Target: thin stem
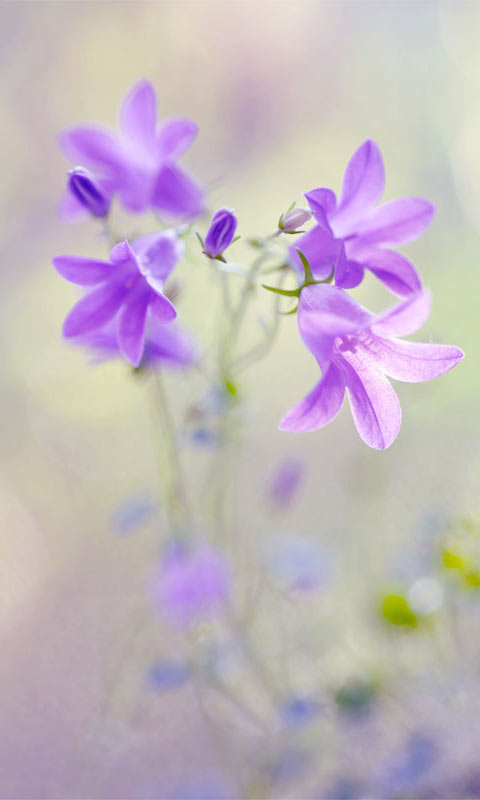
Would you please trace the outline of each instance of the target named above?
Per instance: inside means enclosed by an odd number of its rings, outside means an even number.
[[[166,501],[171,527],[176,532],[182,531],[184,520],[190,518],[189,506],[183,478],[182,465],[178,448],[175,422],[171,411],[162,377],[159,371],[154,373],[155,395],[158,402],[158,407],[163,434],[164,449],[166,456],[164,460],[166,474],[165,487]]]

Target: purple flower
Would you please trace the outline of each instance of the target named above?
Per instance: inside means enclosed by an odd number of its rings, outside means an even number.
[[[156,368],[179,368],[186,367],[194,363],[197,357],[197,346],[192,336],[174,322],[166,325],[152,316],[147,322],[145,334],[145,343],[141,363],[141,367]],[[115,320],[111,321],[103,328],[75,338],[71,340],[73,344],[84,346],[92,352],[94,363],[99,363],[116,358],[120,358],[124,356],[119,347]]]
[[[193,218],[203,210],[203,191],[195,180],[176,163],[187,152],[197,135],[198,127],[193,121],[185,118],[169,118],[158,128],[155,91],[149,81],[143,79],[133,87],[123,101],[120,112],[120,133],[99,125],[87,125],[66,130],[59,137],[60,146],[67,158],[92,170],[103,190],[110,197],[116,194],[126,211],[137,213],[150,209],[173,218]],[[86,211],[78,199],[68,188],[60,204],[59,214],[65,219],[73,220],[81,217]]]
[[[120,353],[135,366],[139,365],[144,354],[147,317],[151,314],[162,323],[171,322],[176,316],[176,311],[172,303],[163,293],[163,284],[183,253],[184,246],[173,230],[142,236],[131,245],[126,240],[115,245],[111,252],[109,261],[70,256],[63,256],[53,259],[54,268],[66,279],[79,285],[96,287],[78,302],[70,312],[64,322],[63,333],[67,338],[84,336],[100,330],[115,318],[116,322],[116,340]]]
[[[69,174],[68,186],[72,194],[87,211],[94,216],[102,218],[108,215],[110,208],[110,200],[108,195],[102,188],[90,171],[82,167],[75,167]]]
[[[237,226],[237,220],[233,212],[227,209],[220,209],[214,214],[208,231],[206,235],[204,253],[212,258],[216,258],[221,255],[230,245],[234,239]]]
[[[319,284],[302,289],[298,311],[298,326],[303,340],[316,359],[322,371],[322,378],[305,398],[287,413],[280,425],[281,430],[296,432],[312,431],[324,426],[334,419],[340,409],[347,388],[354,421],[361,438],[370,446],[377,449],[385,449],[392,444],[399,432],[401,421],[401,411],[398,398],[386,376],[408,382],[419,382],[435,378],[453,368],[463,356],[463,351],[453,346],[403,341],[396,337],[415,332],[424,322],[430,313],[430,293],[425,290],[417,293],[383,314],[376,316],[361,306],[342,289],[324,284]]]
[[[292,458],[285,458],[277,465],[271,481],[269,489],[269,494],[274,505],[279,508],[284,509],[288,507],[294,499],[297,493],[305,473],[305,466],[303,462]]]
[[[179,543],[175,543],[168,553],[164,560],[154,588],[155,600],[157,605],[174,624],[185,626],[206,617],[217,615],[225,609],[229,600],[230,571],[227,564],[219,551],[206,544],[197,545],[190,549]]]
[[[369,269],[397,295],[405,296],[420,289],[422,284],[416,268],[406,257],[390,249],[391,245],[405,244],[419,237],[430,223],[434,214],[434,206],[424,199],[413,197],[401,198],[376,206],[384,192],[385,176],[382,156],[375,142],[367,140],[355,152],[347,165],[339,202],[331,189],[320,188],[304,194],[318,224],[295,243],[305,255],[316,278],[324,281],[334,269],[336,285],[342,288],[352,288],[362,281],[365,269]],[[301,263],[293,246],[290,253],[292,264],[301,271]]]

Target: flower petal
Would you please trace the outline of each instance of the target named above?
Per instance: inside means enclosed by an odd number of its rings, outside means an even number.
[[[344,176],[340,200],[337,209],[331,217],[330,221],[337,236],[353,233],[353,228],[358,220],[362,219],[370,213],[383,194],[385,182],[385,175],[382,157],[379,148],[373,140],[367,140],[355,151],[348,164]]]
[[[128,241],[129,240],[123,240],[115,245],[110,252],[109,257],[112,263],[116,265],[130,265],[140,272],[139,261],[137,255]]]
[[[57,210],[58,215],[60,219],[66,222],[80,222],[90,217],[89,212],[85,206],[75,197],[68,187],[64,191],[60,199]]]
[[[333,272],[341,271],[346,258],[344,245],[342,240],[333,238],[333,235],[318,225],[297,239],[294,245],[289,247],[289,259],[292,266],[303,279],[304,272],[303,266],[297,252],[297,248],[301,250],[307,259],[315,278],[319,280],[326,280]]]
[[[436,208],[429,202],[421,198],[410,197],[397,199],[384,204],[374,211],[370,217],[357,226],[356,232],[358,236],[358,245],[363,247],[375,244],[387,245],[396,244],[404,244],[412,241],[419,237],[432,221]]]
[[[334,211],[336,206],[336,197],[334,192],[327,188],[319,188],[309,192],[304,195],[315,218],[322,228],[330,232],[332,231],[328,220],[328,215]]]
[[[423,289],[379,316],[371,327],[372,333],[384,336],[401,336],[411,334],[420,328],[429,317],[431,309],[431,294],[429,290]]]
[[[136,239],[132,244],[133,249],[139,257],[140,270],[144,276],[149,275],[159,279],[165,281],[183,255],[185,250],[185,245],[174,230],[165,230],[163,231],[145,235]]]
[[[177,312],[171,301],[164,295],[158,292],[152,300],[151,298],[151,311],[159,321],[166,323],[170,322],[176,318]],[[153,288],[151,280],[148,280],[149,285]]]
[[[91,292],[76,304],[65,319],[63,327],[63,335],[68,338],[85,334],[101,327],[115,315],[123,303],[128,291],[123,282],[119,283],[109,282]]]
[[[376,248],[363,254],[359,258],[366,267],[393,292],[400,296],[406,296],[419,291],[422,287],[421,279],[414,265],[404,256],[393,251]]]
[[[342,289],[324,284],[319,284],[312,286],[308,286],[302,290],[297,313],[299,332],[305,344],[315,357],[323,372],[327,370],[332,358],[334,342],[336,337],[354,333],[370,325],[375,317],[360,305]]]
[[[421,382],[433,379],[452,369],[465,355],[459,348],[449,345],[403,341],[393,338],[387,339],[372,335],[362,337],[360,346],[373,358],[380,369],[392,378],[406,382]]]
[[[189,150],[198,133],[198,125],[190,119],[177,117],[166,120],[157,135],[157,144],[160,158],[166,162],[178,160]]]
[[[73,162],[93,169],[97,177],[112,177],[117,174],[119,169],[123,169],[124,153],[120,140],[116,133],[105,127],[93,125],[73,128],[63,131],[59,136],[59,145],[66,156]]]
[[[360,284],[364,276],[364,266],[360,262],[352,260],[342,260],[335,272],[335,285],[341,288],[346,289],[354,288]]]
[[[333,363],[324,376],[309,394],[285,415],[279,426],[280,430],[292,432],[304,432],[316,430],[326,425],[334,419],[341,407],[345,392],[345,383],[342,375]]]
[[[341,362],[343,369],[352,413],[357,430],[364,442],[369,446],[376,449],[384,449],[390,446],[397,436],[401,425],[401,410],[398,397],[386,377],[358,352],[343,350],[341,356]]]
[[[197,349],[196,344],[193,338],[176,324],[167,325],[157,324],[149,330],[145,347],[144,356],[144,363],[154,363],[158,361],[164,363],[170,364],[187,365],[195,361],[197,354]]]
[[[116,267],[107,261],[86,258],[75,256],[61,256],[53,259],[52,263],[57,272],[67,280],[75,284],[84,286],[95,285],[109,279]]]
[[[151,83],[147,80],[142,80],[133,86],[124,99],[120,111],[120,127],[123,134],[129,141],[143,150],[153,152],[155,144],[156,120],[157,116],[155,91]]]
[[[170,216],[190,219],[202,213],[204,206],[204,193],[200,185],[183,170],[175,165],[169,165],[162,168],[159,173],[151,202],[153,208]]]
[[[133,292],[124,307],[118,321],[117,336],[118,347],[122,355],[136,367],[140,364],[144,349],[146,320],[151,294],[143,285],[138,292]]]

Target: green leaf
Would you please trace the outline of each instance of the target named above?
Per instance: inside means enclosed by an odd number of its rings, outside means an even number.
[[[205,246],[203,239],[198,231],[195,231],[195,234],[202,248],[203,251]]]

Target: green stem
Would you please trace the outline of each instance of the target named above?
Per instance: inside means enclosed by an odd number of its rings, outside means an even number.
[[[190,520],[189,504],[183,478],[183,471],[177,441],[175,422],[170,407],[161,373],[159,371],[154,373],[155,392],[163,435],[162,439],[165,455],[164,461],[165,477],[165,498],[170,523],[173,533],[184,533],[186,521]]]

